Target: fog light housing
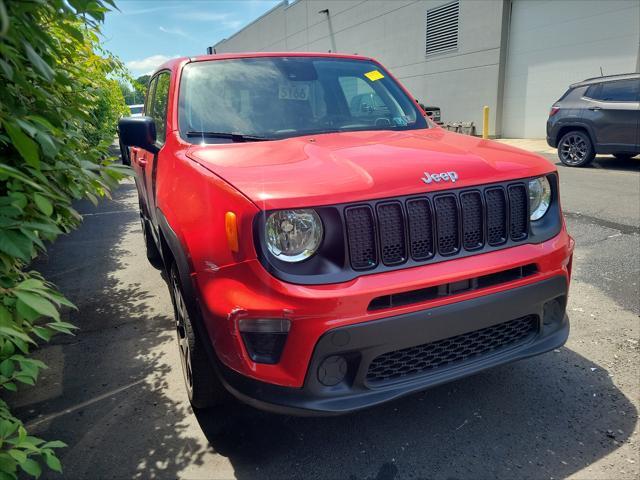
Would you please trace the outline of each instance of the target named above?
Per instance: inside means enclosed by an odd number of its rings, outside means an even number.
[[[326,386],[334,386],[343,381],[347,374],[348,368],[347,360],[343,356],[337,355],[332,355],[334,356],[327,357],[320,365],[318,369],[318,379],[320,383]]]
[[[566,297],[562,296],[549,301],[544,304],[543,309],[543,322],[545,326],[548,326],[560,324],[563,320],[565,315],[566,303]]]
[[[255,363],[271,364],[275,364],[279,362],[290,328],[291,322],[287,319],[257,319],[243,318],[238,321],[238,329],[240,332],[248,354]]]

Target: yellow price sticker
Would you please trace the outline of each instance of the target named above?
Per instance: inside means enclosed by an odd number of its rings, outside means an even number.
[[[381,79],[385,76],[377,70],[373,70],[364,74],[370,81],[376,81]]]

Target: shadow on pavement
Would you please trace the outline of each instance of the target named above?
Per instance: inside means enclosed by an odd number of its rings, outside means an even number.
[[[168,394],[172,368],[163,349],[174,352],[174,334],[168,290],[160,276],[146,261],[138,218],[135,186],[131,183],[120,186],[112,201],[102,202],[98,209],[83,203],[77,208],[85,215],[82,227],[51,246],[48,257],[39,260],[32,268],[44,272],[80,309],[66,313],[66,318],[81,328],[75,337],[59,336],[39,350],[38,357],[49,365],[35,388],[25,389],[11,399],[18,415],[26,424],[31,434],[47,439],[59,439],[69,444],[68,448],[59,451],[64,469],[63,477],[46,471],[45,478],[175,478],[185,467],[198,463],[207,450],[191,434],[194,421],[184,422],[193,415],[186,401],[171,399]],[[177,387],[183,389],[181,377],[179,381]]]
[[[70,447],[61,451],[66,478],[220,478],[229,461],[238,479],[281,478],[355,479],[434,478],[561,478],[583,469],[614,450],[631,435],[638,415],[633,405],[612,382],[606,370],[566,348],[536,358],[502,367],[376,408],[341,417],[305,418],[271,415],[234,402],[213,411],[198,412],[196,422],[186,400],[174,342],[169,295],[162,278],[146,263],[138,220],[134,185],[125,183],[116,193],[115,200],[81,210],[87,214],[83,227],[52,246],[49,257],[34,266],[51,277],[81,310],[67,315],[81,330],[76,337],[57,337],[53,343],[42,348],[38,356],[51,366],[36,387],[24,390],[10,401],[35,435],[65,441]],[[48,478],[62,478],[47,472]]]
[[[218,411],[197,413],[197,417],[212,446],[232,461],[237,478],[340,478],[363,479],[424,478],[564,478],[582,469],[614,450],[631,435],[637,419],[637,412],[631,403],[612,383],[606,371],[567,348],[540,357],[499,368],[383,406],[341,417],[319,418],[301,418],[277,416],[234,405]]]
[[[598,155],[590,165],[580,168],[602,169],[620,171],[640,172],[640,157],[637,156],[629,159],[618,159],[612,156],[606,155]],[[566,167],[556,158],[553,159],[557,162],[554,164],[560,167],[571,168],[573,167]]]

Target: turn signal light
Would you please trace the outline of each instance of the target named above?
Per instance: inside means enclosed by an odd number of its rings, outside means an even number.
[[[236,214],[230,211],[225,213],[225,229],[229,248],[233,252],[239,252],[239,243],[238,236],[237,219]]]

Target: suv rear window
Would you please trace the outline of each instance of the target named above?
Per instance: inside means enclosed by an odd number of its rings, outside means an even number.
[[[627,102],[638,101],[638,97],[640,90],[640,79],[631,79],[629,80],[624,80],[608,82],[603,83],[590,86],[586,93],[586,96],[592,99],[603,101],[620,102]]]

